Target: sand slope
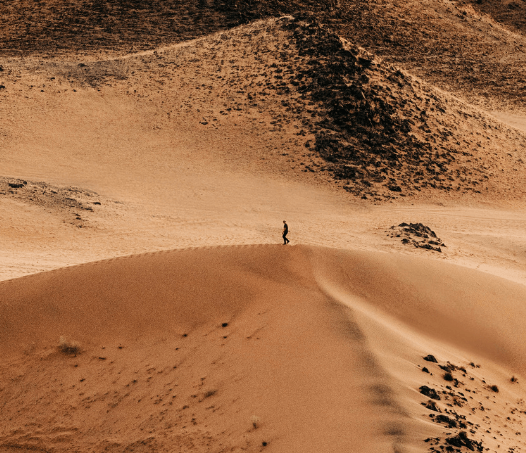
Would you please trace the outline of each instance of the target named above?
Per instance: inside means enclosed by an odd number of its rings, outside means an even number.
[[[299,20],[288,18],[258,22],[189,42],[112,58],[95,55],[68,59],[8,58],[0,64],[2,112],[6,119],[0,126],[0,196],[2,251],[1,279],[109,257],[188,246],[279,242],[282,219],[292,222],[294,241],[340,248],[399,249],[393,241],[385,242],[385,230],[404,221],[424,222],[438,232],[449,248],[441,255],[448,259],[469,261],[469,266],[499,267],[498,273],[519,272],[524,279],[524,171],[524,134],[365,51],[308,17]],[[396,200],[396,211],[371,204]],[[482,203],[482,210],[463,215],[466,205],[478,209]],[[442,210],[429,203],[449,206]],[[496,209],[484,211],[490,202]]]
[[[453,266],[389,254],[353,252],[310,247],[250,246],[194,249],[121,258],[30,276],[0,283],[0,346],[2,350],[0,447],[7,452],[36,448],[45,451],[332,451],[426,451],[430,444],[443,444],[465,428],[446,429],[443,418],[434,421],[429,415],[440,415],[419,405],[429,399],[418,392],[422,384],[446,392],[436,404],[446,418],[470,423],[469,439],[493,447],[494,438],[479,427],[483,417],[491,417],[491,428],[504,436],[507,445],[523,446],[515,432],[522,422],[521,407],[524,346],[520,343],[526,290],[523,286]],[[455,385],[447,390],[438,365],[450,363]],[[59,350],[60,337],[71,345],[78,341],[79,353]],[[437,356],[438,364],[422,361],[428,353]],[[487,389],[490,384],[499,386],[499,394]],[[505,414],[513,414],[515,421],[504,421]],[[520,383],[509,382],[512,372]],[[433,373],[421,373],[424,365]]]
[[[526,273],[524,187],[526,134],[523,105],[525,39],[468,4],[430,1],[229,1],[150,2],[44,1],[36,10],[32,2],[18,0],[0,6],[0,149],[0,216],[0,452],[213,452],[240,451],[325,452],[524,451],[524,310]],[[402,222],[421,222],[438,233],[441,250],[417,248],[402,232]],[[503,7],[486,2],[481,8],[522,31],[519,14],[502,17]],[[250,18],[288,13],[295,9],[303,13],[261,21],[224,31]],[[292,247],[278,246],[283,218],[290,223]],[[445,262],[483,269],[506,280]],[[162,249],[171,251],[114,258]]]

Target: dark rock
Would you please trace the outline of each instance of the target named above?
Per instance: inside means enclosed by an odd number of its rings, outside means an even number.
[[[434,419],[436,423],[442,423],[446,424],[449,428],[452,428],[457,427],[457,422],[454,420],[445,415],[439,415]]]
[[[451,373],[450,372],[446,372],[443,377],[446,381],[453,381],[454,379]]]
[[[451,445],[459,448],[466,447],[471,451],[475,451],[475,449],[480,452],[484,451],[483,450],[483,446],[481,442],[477,442],[467,437],[467,432],[462,431],[457,434],[459,435],[446,439],[446,442]]]
[[[428,401],[425,405],[426,408],[433,411],[437,412],[441,412],[440,410],[434,401],[430,400],[428,400]]]
[[[432,399],[437,400],[441,400],[440,396],[438,394],[435,389],[430,388],[424,385],[419,388],[420,393]]]
[[[438,363],[436,358],[432,355],[431,354],[424,357],[423,358],[424,360],[429,362]]]

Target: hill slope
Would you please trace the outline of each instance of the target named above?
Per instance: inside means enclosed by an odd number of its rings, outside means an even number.
[[[154,1],[133,0],[115,1],[101,1],[97,0],[75,1],[46,0],[38,2],[38,7],[32,2],[25,0],[16,0],[0,4],[0,38],[2,55],[19,56],[39,55],[54,58],[65,54],[90,55],[97,55],[101,52],[120,53],[154,48],[160,45],[188,40],[236,25],[214,7],[209,6],[206,0],[192,0],[183,2],[170,0]]]
[[[83,169],[93,158],[90,151],[95,126],[85,119],[94,115],[80,104],[81,111],[68,114],[84,118],[77,126],[68,125],[65,112],[72,109],[68,98],[78,97],[77,90],[97,103],[102,99],[127,105],[126,109],[140,110],[146,132],[172,140],[183,134],[193,137],[194,146],[211,133],[261,143],[254,149],[244,145],[221,150],[212,142],[210,156],[233,162],[235,166],[264,167],[290,176],[302,171],[324,181],[333,180],[355,195],[377,200],[407,196],[428,198],[441,192],[449,198],[457,198],[469,192],[484,200],[522,199],[524,190],[521,184],[526,170],[525,134],[501,124],[486,114],[444,93],[341,38],[329,28],[301,15],[259,22],[188,43],[123,57],[78,63],[13,60],[5,64],[4,77],[6,88],[2,93],[5,105],[15,113],[25,103],[27,94],[43,102],[42,115],[61,119],[52,128],[64,129],[63,136],[69,136],[75,126],[77,135],[68,146],[75,146],[83,157]],[[6,167],[21,157],[18,126],[20,121],[5,125],[4,143]],[[33,152],[28,148],[27,162],[34,162]],[[64,148],[64,159],[71,160],[70,152]],[[108,121],[112,124],[112,111],[107,111]],[[47,146],[45,137],[37,146]]]
[[[511,107],[524,112],[522,95],[526,86],[526,38],[524,32],[524,2],[466,1],[411,1],[381,0],[373,3],[365,0],[342,0],[326,2],[299,0],[286,1],[236,0],[146,1],[142,0],[110,1],[67,1],[48,0],[40,2],[38,8],[26,0],[16,0],[0,4],[0,56],[22,56],[39,55],[49,57],[80,55],[91,58],[99,58],[100,54],[123,54],[188,40],[265,17],[310,12],[320,21],[329,25],[340,35],[431,83],[491,109],[507,110]]]
[[[470,2],[415,0],[406,1],[384,0],[373,2],[362,0],[344,0],[325,2],[296,0],[291,2],[279,0],[268,2],[253,0],[227,1],[232,12],[240,12],[248,20],[269,15],[294,14],[298,11],[311,11],[320,22],[327,24],[340,35],[429,82],[445,90],[462,96],[471,102],[493,109],[507,110],[511,108],[524,112],[523,96],[526,80],[526,38],[523,27],[519,31],[507,28],[508,20],[498,23],[503,17],[497,12],[507,8],[508,2],[485,1],[474,9]],[[517,5],[516,17],[522,21],[524,8],[520,2],[510,2]]]

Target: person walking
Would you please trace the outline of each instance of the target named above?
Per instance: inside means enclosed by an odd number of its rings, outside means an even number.
[[[283,224],[284,224],[282,238],[283,236],[284,244],[285,245],[286,245],[290,242],[287,236],[289,229],[288,231],[288,226],[285,220],[284,219]]]

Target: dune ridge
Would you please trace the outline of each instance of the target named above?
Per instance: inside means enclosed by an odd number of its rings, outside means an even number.
[[[0,453],[258,452],[526,452],[523,434],[526,417],[524,328],[526,291],[525,189],[526,159],[524,2],[505,0],[329,0],[150,0],[14,0],[0,3],[0,255]],[[283,218],[290,224],[291,246],[279,245]]]
[[[183,451],[221,451],[225,448],[285,451],[428,451],[429,445],[446,445],[469,426],[468,439],[493,447],[493,436],[480,429],[482,417],[490,416],[491,428],[522,449],[522,441],[514,435],[522,422],[523,345],[520,340],[526,291],[523,286],[453,265],[384,253],[345,251],[303,246],[259,246],[200,248],[131,256],[42,273],[0,283],[0,348],[5,359],[0,369],[2,379],[0,448],[7,452],[36,449],[47,451],[146,451],[179,448]],[[442,394],[433,410],[421,389],[424,385]],[[447,389],[438,365],[448,367],[456,382]],[[437,357],[438,364],[422,361],[429,353]],[[502,422],[506,413],[513,415],[513,421]],[[498,395],[488,387],[498,385]],[[493,324],[483,324],[488,316]],[[519,383],[509,381],[512,374]]]

